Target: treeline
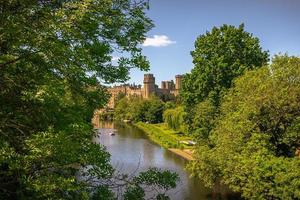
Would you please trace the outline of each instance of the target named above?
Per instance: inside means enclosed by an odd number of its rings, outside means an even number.
[[[143,99],[139,97],[135,96],[129,97],[130,98],[124,97],[117,101],[117,102],[114,113],[114,119],[119,120],[128,120],[136,122],[142,121],[140,122],[157,123],[161,123],[163,119],[162,115],[165,108],[165,103],[158,97],[154,95],[147,99]]]
[[[147,99],[143,99],[140,97],[135,96],[127,97],[123,95],[119,95],[122,97],[119,100],[117,97],[117,102],[114,111],[114,119],[119,121],[128,120],[135,122],[145,122],[154,124],[164,122],[169,128],[179,132],[183,133],[187,131],[187,127],[186,127],[184,122],[185,112],[182,106],[178,105],[173,101],[163,102],[161,98],[157,96],[153,95]]]
[[[196,137],[198,145],[195,155],[197,160],[188,165],[195,176],[200,177],[208,187],[218,181],[226,184],[233,190],[241,193],[243,197],[250,199],[300,199],[300,161],[299,157],[300,145],[300,57],[281,55],[274,56],[270,64],[268,52],[261,49],[259,39],[244,30],[244,24],[237,27],[224,25],[219,28],[215,27],[209,32],[198,37],[195,43],[195,49],[192,53],[194,67],[190,73],[186,74],[183,80],[183,87],[181,94],[185,115],[184,119],[188,132]],[[179,128],[171,121],[170,126],[174,128]],[[178,113],[172,112],[175,117]]]

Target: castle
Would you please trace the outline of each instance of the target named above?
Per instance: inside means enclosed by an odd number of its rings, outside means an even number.
[[[155,78],[153,74],[144,74],[143,88],[141,85],[132,85],[126,84],[118,86],[115,86],[107,88],[111,95],[110,102],[109,100],[108,107],[110,108],[114,108],[117,95],[121,93],[128,97],[131,96],[137,96],[145,99],[149,98],[152,94],[154,94],[162,98],[171,97],[176,97],[179,93],[179,91],[181,87],[182,79],[182,75],[176,75],[175,78],[175,84],[173,80],[169,81],[162,81],[161,84],[161,88],[157,87],[159,86],[155,84]]]

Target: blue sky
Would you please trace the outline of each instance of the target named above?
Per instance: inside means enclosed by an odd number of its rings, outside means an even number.
[[[269,50],[271,55],[273,55],[280,52],[300,56],[300,0],[150,0],[150,10],[147,12],[149,17],[154,21],[155,27],[147,34],[147,38],[143,47],[143,52],[148,58],[150,62],[150,71],[147,73],[153,73],[156,78],[156,82],[159,86],[162,80],[167,80],[174,79],[175,74],[183,74],[189,72],[193,68],[192,59],[190,53],[194,48],[194,43],[197,37],[207,31],[210,31],[213,26],[220,26],[223,24],[229,24],[237,26],[243,22],[245,25],[245,30],[258,37],[264,50]],[[131,71],[131,79],[128,83],[133,83],[142,84],[144,73],[135,69]]]

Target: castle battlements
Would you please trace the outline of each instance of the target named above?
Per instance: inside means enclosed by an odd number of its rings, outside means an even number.
[[[176,75],[175,78],[175,84],[173,80],[167,81],[162,81],[161,83],[161,87],[159,88],[155,83],[155,78],[153,74],[144,74],[143,87],[140,85],[130,84],[126,84],[117,86],[109,87],[108,90],[111,93],[111,97],[109,102],[108,107],[113,108],[114,108],[117,95],[121,93],[128,97],[131,96],[137,96],[145,99],[149,98],[152,94],[154,94],[162,98],[167,97],[165,96],[172,97],[176,97],[179,93],[179,91],[181,87],[182,75]]]

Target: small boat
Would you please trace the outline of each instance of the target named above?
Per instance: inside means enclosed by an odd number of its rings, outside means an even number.
[[[189,146],[193,146],[196,145],[196,142],[195,142],[191,140],[186,140],[188,141],[180,141],[180,143],[185,144]]]
[[[109,133],[111,136],[115,136],[115,134],[116,133],[113,132]]]
[[[188,140],[188,144],[191,145],[196,145],[196,142],[191,140]]]

